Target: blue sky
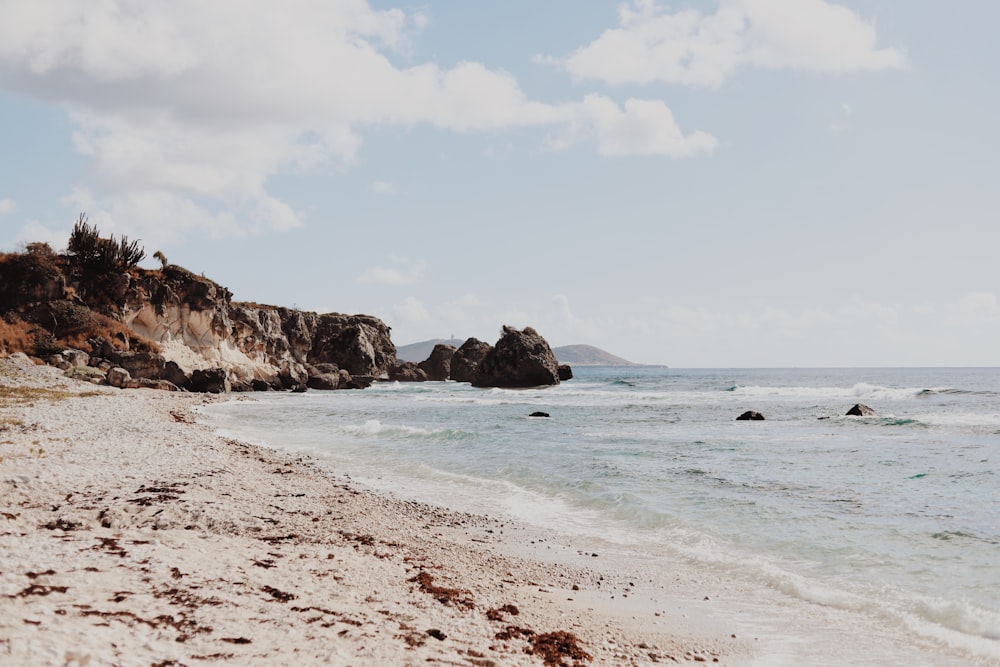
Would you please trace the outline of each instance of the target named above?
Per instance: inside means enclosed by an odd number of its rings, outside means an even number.
[[[635,361],[683,366],[1000,365],[999,162],[1000,52],[993,34],[1000,7],[980,0],[948,5],[917,0],[724,0],[717,2],[365,2],[361,0],[102,2],[0,0],[0,250],[41,239],[61,247],[81,210],[105,233],[140,238],[147,249],[228,286],[238,300],[378,315],[392,327],[396,344],[452,335],[495,341],[501,325],[534,326],[554,345],[590,343]]]

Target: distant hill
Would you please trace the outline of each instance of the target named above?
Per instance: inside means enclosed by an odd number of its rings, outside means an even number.
[[[560,363],[572,366],[636,366],[641,365],[619,357],[593,346],[580,344],[553,348],[553,352]],[[434,346],[439,343],[448,344],[458,348],[464,343],[465,339],[433,339],[410,344],[397,347],[396,355],[398,360],[418,363],[427,359],[433,350]]]
[[[599,348],[589,345],[579,344],[553,348],[553,352],[560,363],[572,366],[636,366],[640,365],[609,353]]]

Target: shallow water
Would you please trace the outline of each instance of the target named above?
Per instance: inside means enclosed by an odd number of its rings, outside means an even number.
[[[610,540],[653,558],[683,558],[723,575],[741,578],[799,600],[841,609],[904,629],[986,660],[1000,659],[1000,369],[855,369],[683,370],[645,367],[576,369],[576,378],[552,388],[521,390],[477,389],[459,383],[377,384],[364,391],[257,394],[254,402],[237,401],[206,407],[205,421],[237,437],[314,454],[360,482],[408,497],[463,510],[506,515],[544,527]],[[873,407],[878,417],[847,417],[843,415],[857,401]],[[766,421],[736,422],[735,417],[749,408],[765,414]],[[528,418],[536,409],[551,414],[551,418]]]

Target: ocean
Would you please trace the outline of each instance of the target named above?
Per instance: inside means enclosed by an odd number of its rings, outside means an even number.
[[[752,590],[765,590],[792,605],[832,608],[849,622],[844,634],[878,626],[907,642],[918,641],[927,664],[1000,664],[1000,369],[678,369],[654,367],[574,368],[576,377],[555,387],[519,390],[481,389],[453,382],[378,383],[362,391],[254,394],[254,401],[233,401],[205,406],[201,418],[223,433],[256,443],[307,453],[365,486],[458,510],[490,514],[612,545],[650,565],[683,563]],[[877,416],[849,417],[844,414],[857,402],[873,407]],[[765,421],[735,421],[746,409],[763,413]],[[550,417],[528,417],[537,410]]]

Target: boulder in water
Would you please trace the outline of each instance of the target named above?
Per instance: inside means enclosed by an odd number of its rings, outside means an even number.
[[[847,411],[846,416],[877,416],[877,413],[873,409],[866,405],[858,403],[856,404]]]
[[[522,330],[504,325],[500,339],[482,360],[472,381],[473,386],[482,387],[521,388],[554,385],[559,384],[558,362],[545,339],[529,326]]]
[[[758,420],[765,420],[765,417],[760,413],[752,410],[745,412],[736,418],[737,421]]]

